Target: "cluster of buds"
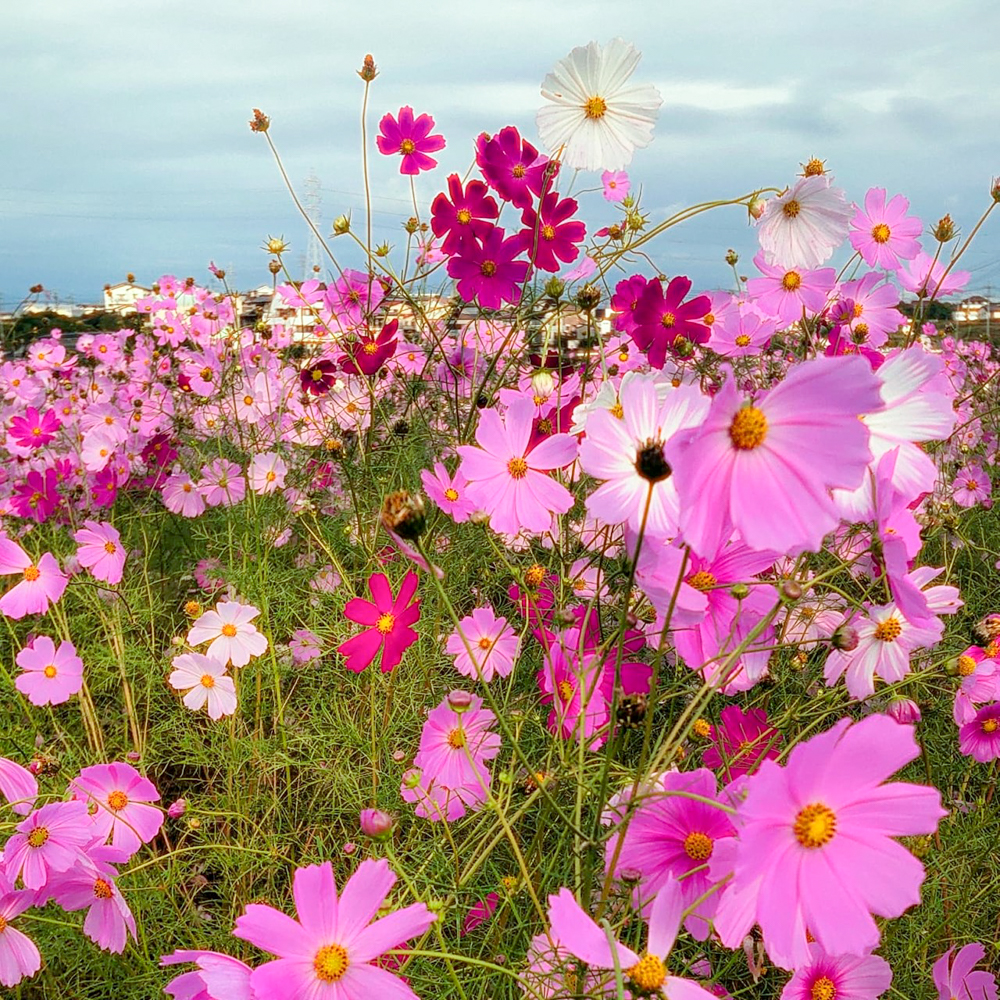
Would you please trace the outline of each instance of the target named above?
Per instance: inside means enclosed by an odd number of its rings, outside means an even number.
[[[1000,178],[994,178],[992,182],[991,192],[991,196],[995,202],[1000,203]]]
[[[263,133],[268,131],[270,120],[260,109],[253,108],[253,116],[249,123],[251,131]]]
[[[947,214],[939,220],[933,229],[932,233],[935,239],[942,243],[948,242],[955,238],[958,234],[958,229],[948,213]]]

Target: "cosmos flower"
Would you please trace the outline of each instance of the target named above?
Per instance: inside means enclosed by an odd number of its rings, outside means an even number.
[[[191,647],[209,643],[205,654],[223,664],[231,663],[234,667],[245,666],[254,657],[262,655],[268,649],[268,639],[258,631],[252,620],[260,614],[259,608],[233,601],[219,601],[214,610],[205,611],[192,625],[186,638]]]
[[[437,167],[437,161],[427,154],[443,149],[446,145],[444,135],[430,134],[435,124],[433,117],[426,113],[414,118],[413,107],[405,106],[399,109],[398,118],[388,113],[380,121],[380,134],[376,139],[378,150],[385,155],[401,154],[400,174],[413,175]]]
[[[63,573],[55,559],[50,553],[44,553],[36,564],[20,546],[0,533],[0,575],[19,575],[23,578],[0,598],[0,612],[13,619],[19,619],[28,614],[44,614],[51,604],[58,603],[68,583],[68,577]]]
[[[451,476],[442,462],[436,462],[432,471],[424,469],[421,473],[421,481],[427,494],[438,506],[443,511],[451,516],[456,523],[466,522],[477,507],[468,496],[466,479],[459,469]]]
[[[445,647],[448,653],[455,657],[455,667],[463,675],[489,683],[496,674],[502,677],[510,676],[519,652],[520,639],[504,617],[497,617],[491,607],[476,608],[460,622],[458,628],[449,636]]]
[[[33,705],[52,705],[64,703],[81,690],[83,683],[83,661],[77,656],[75,646],[69,642],[61,642],[57,648],[51,637],[40,635],[17,653],[16,663],[24,672],[15,679],[15,686]]]
[[[3,929],[0,933],[0,985],[13,988],[24,978],[32,976],[40,970],[42,961],[40,952],[32,940],[19,929],[13,926],[11,922],[35,904],[35,893],[30,891],[15,891],[0,894],[0,925]]]
[[[84,527],[74,533],[73,538],[78,543],[77,558],[81,566],[90,570],[95,579],[115,586],[121,581],[126,555],[119,533],[111,524],[85,520]]]
[[[816,944],[810,946],[810,958],[808,963],[798,968],[782,991],[780,1000],[834,1000],[878,1000],[890,987],[892,980],[892,970],[885,960],[876,955],[856,956],[829,956]]]
[[[471,180],[463,187],[460,177],[455,173],[448,177],[448,194],[441,192],[435,198],[431,207],[431,227],[435,236],[444,238],[439,251],[447,256],[459,253],[475,239],[482,240],[488,235],[499,212],[496,202],[488,193],[488,188],[482,181]]]
[[[15,827],[16,832],[9,837],[4,848],[3,861],[7,878],[16,882],[19,876],[25,888],[35,890],[42,889],[53,875],[70,869],[83,859],[84,851],[95,840],[85,804],[78,802],[50,802],[31,813]]]
[[[782,742],[782,735],[773,727],[767,724],[767,713],[761,709],[749,709],[746,713],[738,705],[729,705],[720,712],[720,724],[714,727],[711,734],[712,744],[704,751],[703,760],[706,766],[715,769],[722,769],[726,782],[755,771],[760,761],[777,758]]]
[[[863,208],[859,207],[851,221],[850,243],[869,266],[882,268],[886,270],[896,270],[903,260],[912,260],[920,251],[919,237],[922,230],[922,221],[914,216],[908,216],[909,202],[904,196],[897,194],[886,203],[886,189],[873,187],[866,193]]]
[[[780,196],[768,200],[757,228],[757,234],[766,264],[786,270],[819,268],[847,236],[852,211],[842,190],[831,186],[828,175],[818,174],[802,178]]]
[[[932,972],[934,983],[939,993],[939,1000],[997,1000],[997,984],[993,974],[984,970],[975,970],[974,966],[981,962],[985,956],[985,947],[977,941],[964,946],[956,954],[954,948],[950,948],[935,961]]]
[[[647,353],[650,365],[661,370],[665,363],[667,350],[681,337],[693,343],[705,343],[709,338],[709,329],[704,323],[698,321],[707,315],[711,308],[711,300],[704,294],[686,302],[682,301],[690,291],[692,284],[688,277],[679,276],[672,279],[664,290],[661,280],[650,280],[645,285],[633,314],[634,324],[631,335],[637,346]]]
[[[354,673],[361,673],[378,655],[382,672],[390,672],[400,663],[404,651],[417,641],[418,635],[412,627],[420,618],[420,599],[413,600],[418,584],[418,576],[409,570],[394,598],[386,575],[374,572],[369,578],[368,587],[373,598],[372,602],[356,597],[349,600],[344,607],[344,616],[349,620],[365,626],[365,630],[340,644],[336,649],[346,660],[345,666]]]
[[[629,194],[631,185],[628,174],[624,171],[614,171],[606,170],[601,174],[602,193],[605,200],[615,203],[621,203]]]
[[[246,964],[230,956],[215,952],[199,950],[180,950],[161,958],[160,965],[166,967],[184,963],[195,963],[197,971],[188,972],[176,977],[164,987],[164,992],[176,1000],[257,1000],[250,984],[250,977],[253,970]]]
[[[34,776],[30,771],[19,764],[6,758],[0,757],[0,794],[10,804],[13,811],[18,814],[24,816],[32,811],[38,792],[38,785]]]
[[[541,95],[548,102],[537,111],[536,122],[541,139],[555,157],[568,167],[587,170],[620,170],[628,165],[635,150],[649,145],[662,97],[653,85],[628,83],[642,55],[632,44],[616,37],[603,48],[595,42],[573,49],[568,56],[558,62],[542,83]]]
[[[142,844],[150,842],[158,834],[164,819],[162,810],[151,803],[159,802],[160,796],[154,784],[128,763],[115,762],[85,767],[69,784],[75,799],[80,800],[92,809],[87,827],[90,836],[106,841],[110,839],[112,847],[123,853],[125,860],[139,850]]]
[[[198,653],[185,653],[174,657],[171,663],[173,669],[167,681],[174,690],[186,692],[182,700],[186,707],[195,712],[206,706],[209,717],[216,721],[223,716],[232,714],[236,711],[237,699],[234,681],[227,673],[227,666],[217,659]]]
[[[557,192],[549,191],[540,202],[537,213],[534,208],[526,208],[522,213],[522,229],[520,235],[532,264],[541,270],[555,273],[559,271],[562,263],[571,263],[580,255],[578,244],[586,237],[586,228],[583,221],[571,219],[578,208],[577,200],[570,198],[560,199]]]
[[[485,178],[502,200],[511,202],[514,207],[524,209],[531,208],[533,196],[540,197],[557,175],[558,164],[539,154],[536,148],[529,142],[521,137],[515,126],[507,126],[484,143],[477,160]]]
[[[978,710],[970,721],[961,726],[959,733],[959,745],[962,753],[984,763],[1000,758],[1000,702],[994,702]]]
[[[482,242],[473,240],[463,248],[461,253],[449,259],[447,267],[449,276],[456,279],[458,293],[467,303],[476,300],[483,309],[499,309],[503,303],[516,304],[521,298],[521,287],[527,278],[530,267],[529,261],[517,259],[524,250],[523,236],[519,233],[506,239],[501,227],[495,225]]]

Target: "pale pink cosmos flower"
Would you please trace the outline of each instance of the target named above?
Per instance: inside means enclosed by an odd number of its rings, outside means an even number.
[[[759,242],[768,264],[784,268],[816,268],[826,261],[847,236],[851,209],[841,189],[832,187],[828,176],[820,174],[802,178],[783,194],[767,201],[757,228]]]
[[[186,692],[182,700],[187,708],[195,712],[206,706],[209,717],[215,721],[224,716],[233,714],[236,710],[237,700],[234,681],[227,673],[227,666],[217,659],[198,653],[185,653],[174,658],[171,665],[173,669],[168,679],[169,684],[176,690]]]
[[[0,895],[0,964],[0,985],[13,988],[25,978],[32,976],[40,970],[42,961],[40,952],[32,940],[17,928],[11,925],[11,921],[34,905],[35,893],[30,891],[15,891]]]
[[[126,860],[157,835],[163,822],[163,811],[150,803],[159,801],[160,796],[154,784],[131,765],[123,761],[85,767],[69,784],[74,798],[87,804],[90,818],[88,829],[91,836],[104,841],[110,839],[112,847],[124,855],[120,860]]]
[[[16,663],[24,672],[15,679],[15,687],[35,705],[52,705],[64,703],[81,690],[83,683],[83,661],[77,656],[75,646],[67,641],[61,642],[58,648],[49,636],[40,635],[17,653]]]
[[[783,326],[790,326],[800,321],[803,317],[821,313],[826,306],[836,281],[836,271],[832,268],[822,268],[811,270],[800,267],[787,268],[783,266],[768,264],[759,253],[754,259],[754,263],[763,276],[758,278],[751,278],[747,283],[747,291],[759,311],[768,317],[772,317]]]
[[[553,514],[567,513],[573,505],[573,497],[567,489],[545,473],[566,466],[576,457],[576,440],[566,433],[553,434],[529,451],[529,442],[536,408],[530,399],[519,399],[510,405],[503,419],[494,408],[482,411],[476,433],[478,447],[461,446],[457,449],[462,459],[460,470],[469,481],[471,499],[490,515],[490,525],[496,533],[514,535],[523,529],[539,533],[550,530]]]
[[[233,935],[280,957],[255,968],[250,977],[253,996],[276,1000],[353,1000],[361,997],[417,1000],[416,995],[399,979],[375,963],[380,955],[425,932],[437,917],[422,903],[415,903],[372,922],[397,879],[385,860],[363,860],[338,894],[330,862],[296,870],[293,885],[298,921],[269,905],[249,904],[237,921]]]
[[[500,750],[501,737],[490,730],[497,719],[492,712],[482,708],[482,698],[463,692],[452,692],[437,706],[428,712],[427,719],[423,727],[418,751],[414,758],[414,766],[421,769],[423,779],[452,790],[466,786],[478,787],[480,800],[485,801],[492,777],[485,762],[496,757]]]
[[[909,202],[903,195],[897,194],[886,203],[886,189],[873,187],[865,195],[863,210],[859,207],[851,221],[850,243],[869,266],[892,270],[898,269],[902,260],[911,260],[921,251],[918,239],[922,230],[922,221],[914,216],[908,216]]]
[[[52,802],[34,811],[16,827],[16,832],[8,839],[4,849],[3,860],[7,877],[15,882],[19,875],[26,889],[40,890],[54,874],[66,871],[80,862],[84,856],[84,851],[95,839],[84,803],[72,802]]]
[[[50,606],[60,600],[68,582],[68,577],[63,573],[54,557],[49,553],[43,554],[36,564],[20,546],[4,535],[0,535],[0,575],[18,574],[23,578],[0,598],[0,611],[8,617],[17,620],[28,614],[45,614]]]
[[[630,191],[630,180],[627,172],[622,170],[616,171],[605,170],[601,175],[602,193],[605,200],[615,203],[619,203],[627,197]]]
[[[992,486],[989,476],[977,465],[970,464],[963,467],[956,475],[951,487],[953,501],[963,507],[969,507],[977,505],[990,497],[992,490]]]
[[[171,475],[161,486],[161,496],[165,507],[173,513],[188,517],[197,517],[202,514],[206,507],[206,503],[199,489],[199,484],[184,471]]]
[[[23,816],[28,815],[32,810],[38,794],[38,787],[36,779],[30,771],[19,764],[6,758],[0,757],[0,793],[11,806],[12,810],[16,813]]]
[[[934,982],[939,994],[939,1000],[997,1000],[998,993],[995,976],[990,972],[973,968],[985,958],[985,948],[980,942],[974,942],[964,946],[956,954],[954,948],[949,949],[934,962],[932,973]]]
[[[266,452],[255,455],[251,461],[247,472],[250,488],[259,495],[265,495],[284,488],[288,467],[282,458],[275,452]]]
[[[184,963],[195,963],[197,970],[176,976],[163,991],[176,1000],[260,1000],[250,986],[251,967],[236,959],[221,953],[199,950],[180,950],[161,958],[160,965],[166,967]]]
[[[808,963],[798,968],[782,991],[780,1000],[814,1000],[826,998],[844,1000],[877,1000],[889,989],[892,979],[892,970],[885,960],[876,955],[858,956],[829,956],[817,944],[810,945],[810,958]]]
[[[949,270],[946,274],[947,264],[924,252],[920,252],[908,264],[906,268],[900,267],[895,274],[903,288],[915,295],[939,298],[951,295],[961,290],[967,283],[971,275],[969,271]]]
[[[256,607],[232,601],[219,601],[214,610],[205,611],[193,624],[187,636],[188,643],[194,647],[208,642],[207,655],[223,664],[230,663],[234,666],[245,666],[254,657],[262,655],[268,649],[268,640],[251,622],[261,613]]]
[[[241,469],[237,464],[221,457],[206,465],[202,469],[203,478],[198,488],[208,507],[223,506],[232,506],[242,501],[246,492],[246,481],[241,474]]]
[[[94,578],[114,586],[121,581],[127,554],[122,544],[119,532],[110,524],[84,520],[84,527],[74,533],[73,538],[78,543],[77,558],[81,566],[88,569]]]
[[[443,511],[451,516],[456,523],[467,521],[472,513],[476,511],[477,505],[470,500],[467,490],[467,481],[459,469],[451,476],[442,462],[436,462],[432,471],[424,469],[421,473],[421,481],[427,494],[438,506]]]
[[[489,683],[496,674],[502,677],[510,676],[519,652],[520,639],[504,617],[496,615],[491,607],[474,608],[471,614],[462,619],[458,627],[449,637],[446,643],[446,651],[455,657],[455,667],[463,675]]]

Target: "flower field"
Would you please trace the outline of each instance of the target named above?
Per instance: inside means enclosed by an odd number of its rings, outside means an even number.
[[[238,1000],[709,998],[997,1000],[998,890],[996,786],[1000,741],[1000,524],[991,506],[1000,424],[996,349],[930,320],[932,306],[966,286],[962,256],[1000,201],[1000,182],[986,183],[980,219],[921,221],[902,192],[842,190],[821,159],[769,185],[656,219],[641,204],[641,150],[652,141],[661,95],[641,78],[639,50],[618,39],[575,49],[543,78],[536,138],[508,125],[494,134],[443,136],[425,110],[382,108],[372,56],[352,80],[362,112],[366,193],[370,158],[383,157],[412,182],[412,215],[400,219],[400,246],[374,245],[368,218],[337,218],[314,277],[295,281],[283,237],[263,241],[282,321],[242,323],[238,296],[214,263],[204,282],[164,274],[138,303],[139,329],[44,339],[0,361],[1,451],[0,985],[15,998]],[[658,274],[648,255],[659,236],[707,211],[736,226],[754,225],[759,251],[750,263],[729,252],[731,288],[698,290],[684,274]],[[279,158],[280,124],[255,108],[247,141]],[[468,172],[443,177],[434,155],[447,146],[468,146]]]

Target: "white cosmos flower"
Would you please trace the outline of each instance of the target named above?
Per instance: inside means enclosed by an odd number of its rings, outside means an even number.
[[[628,165],[635,149],[649,145],[662,97],[653,85],[628,83],[642,55],[632,44],[617,37],[602,48],[595,42],[573,49],[567,57],[559,61],[542,83],[541,94],[549,102],[537,111],[536,121],[541,140],[567,167],[591,170],[618,170]]]
[[[799,267],[810,269],[819,267],[847,237],[852,210],[841,189],[832,187],[826,175],[813,175],[801,179],[781,196],[768,200],[758,226],[758,238],[767,264],[788,269]]]

